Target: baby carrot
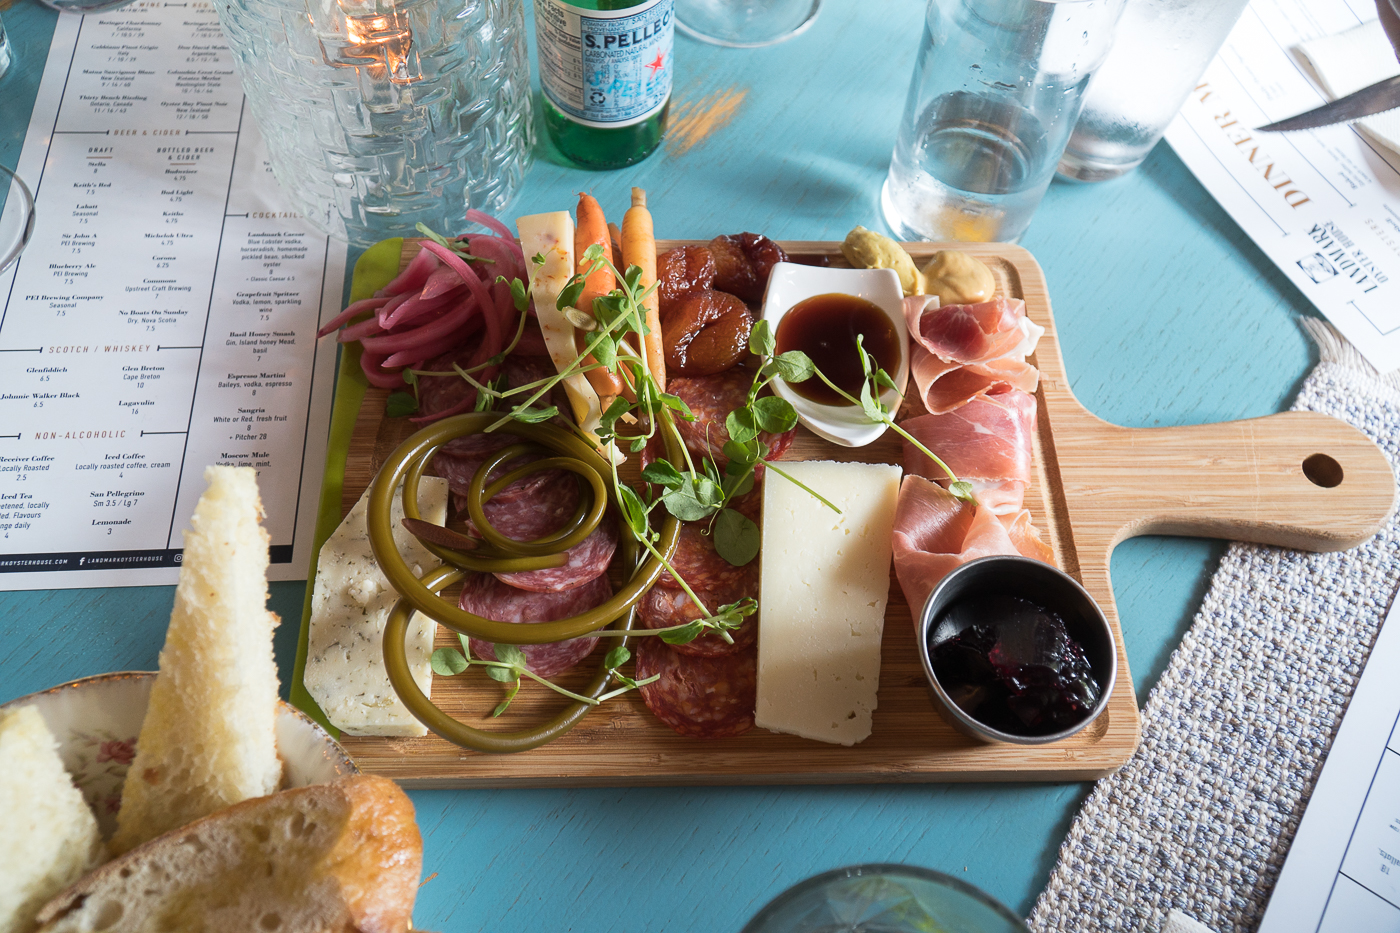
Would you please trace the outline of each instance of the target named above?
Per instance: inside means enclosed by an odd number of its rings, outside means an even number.
[[[622,227],[622,245],[623,259],[626,266],[637,266],[641,269],[640,288],[645,289],[653,287],[657,280],[657,256],[652,217],[647,207],[646,191],[635,186],[632,190],[632,206],[624,215]],[[659,297],[655,290],[643,302],[649,332],[644,339],[648,369],[660,388],[664,391],[666,384],[664,353],[659,315]]]
[[[608,228],[601,206],[592,195],[580,193],[577,209],[577,221],[575,229],[575,254],[578,274],[586,274],[591,264],[584,256],[587,249],[595,244],[601,246],[605,259],[612,261],[612,251]],[[605,266],[587,275],[584,288],[576,304],[577,308],[592,315],[594,299],[606,296],[615,288],[615,277],[611,269]],[[601,368],[588,370],[588,378],[600,397],[600,403],[604,411],[623,390],[623,381],[617,373]],[[582,349],[587,335],[576,331],[576,343]],[[585,365],[593,365],[596,361],[591,355],[585,359]]]

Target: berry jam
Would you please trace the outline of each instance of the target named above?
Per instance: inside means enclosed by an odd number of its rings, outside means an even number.
[[[979,595],[960,600],[946,610],[930,630],[928,647],[933,670],[941,686],[954,703],[978,721],[1003,733],[1028,736],[1046,735],[1076,726],[1089,716],[1102,693],[1082,646],[1070,636],[1060,615],[1022,598],[1000,595]]]

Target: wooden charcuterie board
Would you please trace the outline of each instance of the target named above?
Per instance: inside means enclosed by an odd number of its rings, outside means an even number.
[[[850,749],[756,729],[739,737],[705,741],[679,736],[653,718],[635,693],[615,699],[588,714],[570,734],[530,752],[497,756],[463,750],[432,734],[421,738],[371,738],[342,735],[341,742],[360,767],[414,787],[567,786],[916,782],[983,780],[1081,780],[1109,774],[1127,761],[1138,744],[1140,721],[1109,578],[1110,553],[1117,542],[1139,534],[1198,535],[1318,550],[1353,547],[1378,530],[1394,506],[1396,486],[1387,460],[1367,438],[1341,421],[1316,413],[1292,412],[1238,422],[1178,428],[1128,429],[1104,423],[1082,407],[1069,390],[1043,273],[1027,250],[1003,244],[956,244],[990,265],[1002,295],[1024,298],[1030,317],[1046,329],[1032,360],[1041,370],[1034,478],[1025,501],[1063,569],[1077,577],[1102,606],[1119,640],[1118,677],[1108,710],[1086,732],[1044,747],[982,744],[953,731],[933,709],[917,656],[910,610],[892,573],[873,735]],[[406,419],[384,418],[384,391],[369,389],[361,406],[346,463],[341,514],[349,510],[389,453],[417,427]],[[432,698],[445,711],[479,728],[492,728],[488,715],[504,689],[475,668],[462,676],[435,679]],[[902,448],[892,431],[866,449],[839,449],[802,429],[784,459],[843,459],[900,463]],[[562,700],[537,685],[528,685],[497,724],[502,730],[517,729],[559,710]],[[836,242],[784,242],[790,255],[828,255],[832,265],[844,265]],[[940,245],[923,243],[906,245],[919,264]],[[438,646],[457,646],[456,635],[439,627]],[[405,240],[402,260],[405,264],[420,247]],[[575,671],[580,684],[590,671]]]

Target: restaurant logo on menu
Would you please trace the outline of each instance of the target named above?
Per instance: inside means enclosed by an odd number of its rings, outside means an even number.
[[[1320,250],[1300,260],[1296,263],[1316,284],[1343,275],[1368,294],[1388,282],[1388,277],[1377,268],[1375,264],[1335,223],[1329,221],[1321,224],[1313,224],[1308,234]]]
[[[1212,116],[1213,123],[1222,131],[1230,142],[1255,168],[1269,186],[1281,196],[1285,204],[1294,209],[1312,200],[1290,178],[1277,160],[1263,150],[1260,141],[1255,138],[1251,129],[1241,125],[1239,120],[1228,109]],[[1198,103],[1204,104],[1214,93],[1206,81],[1195,88]]]

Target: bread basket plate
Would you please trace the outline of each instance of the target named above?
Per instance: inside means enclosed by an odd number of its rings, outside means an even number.
[[[115,672],[83,678],[0,704],[0,712],[33,704],[57,740],[62,762],[96,816],[104,838],[114,833],[123,784],[132,760],[156,672]],[[275,732],[279,756],[284,762],[283,787],[300,787],[358,773],[359,769],[337,742],[317,723],[297,709],[280,700]]]

